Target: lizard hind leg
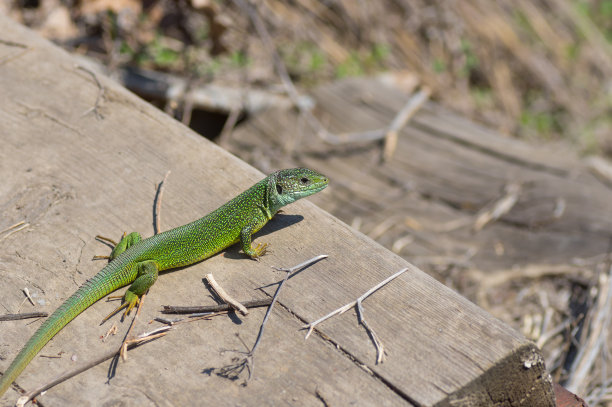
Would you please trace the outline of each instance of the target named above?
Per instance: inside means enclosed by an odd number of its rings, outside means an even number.
[[[135,306],[139,304],[141,298],[155,282],[157,280],[159,269],[158,263],[152,260],[148,260],[135,264],[138,272],[137,277],[125,293],[123,297],[123,303],[114,310],[106,317],[102,320],[101,324],[125,308],[123,315],[124,319]]]
[[[127,235],[124,233],[120,241],[117,243],[111,239],[103,236],[97,235],[96,238],[111,243],[114,247],[109,256],[94,256],[94,259],[109,259],[110,262],[117,257],[117,256],[136,244],[140,242],[142,239],[141,235],[137,232],[133,232]]]
[[[137,232],[133,232],[123,236],[119,243],[115,246],[110,255],[110,260],[112,260],[125,251],[131,247],[139,243],[142,239],[141,235]]]

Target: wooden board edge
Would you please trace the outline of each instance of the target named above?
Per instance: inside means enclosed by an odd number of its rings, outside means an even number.
[[[468,385],[464,386],[460,391],[450,395],[443,401],[435,405],[435,407],[451,407],[462,406],[469,407],[482,405],[501,407],[519,406],[540,407],[555,407],[555,397],[552,385],[552,379],[545,366],[544,359],[539,349],[531,342],[527,342]]]

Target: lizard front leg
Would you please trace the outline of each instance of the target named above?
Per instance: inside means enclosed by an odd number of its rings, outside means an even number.
[[[102,320],[102,324],[111,317],[126,307],[123,317],[127,316],[134,307],[139,304],[140,299],[155,282],[157,280],[159,269],[158,263],[152,260],[148,260],[136,264],[138,273],[136,278],[125,293],[124,295],[122,304],[118,307]]]
[[[251,237],[253,229],[251,225],[243,227],[240,233],[240,239],[241,245],[243,252],[253,259],[257,260],[260,257],[267,253],[268,243],[261,243],[254,247],[252,246],[251,241]]]

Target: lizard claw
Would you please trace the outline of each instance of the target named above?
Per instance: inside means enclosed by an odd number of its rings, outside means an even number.
[[[253,255],[252,253],[251,258],[258,261],[261,256],[265,255],[268,251],[269,244],[265,243],[260,243],[252,249]]]
[[[114,310],[107,316],[102,320],[101,325],[105,322],[110,318],[119,312],[123,309],[126,308],[123,314],[122,318],[125,318],[135,306],[139,304],[140,300],[138,296],[134,294],[127,290],[124,297],[124,302]]]

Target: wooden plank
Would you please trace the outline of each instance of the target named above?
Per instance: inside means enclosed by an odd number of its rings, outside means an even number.
[[[512,139],[456,116],[433,103],[427,103],[401,131],[393,160],[381,162],[381,143],[352,143],[342,146],[330,146],[315,137],[314,132],[295,111],[271,110],[236,129],[229,145],[231,151],[260,168],[290,165],[312,166],[335,175],[335,194],[314,197],[313,201],[468,297],[506,322],[540,340],[551,333],[537,321],[546,312],[547,327],[557,326],[569,315],[580,322],[582,316],[575,314],[575,304],[583,300],[578,296],[596,282],[599,264],[607,258],[612,219],[608,208],[612,194],[609,185],[593,174],[589,161],[583,163],[575,152],[561,144],[541,144]],[[371,78],[359,78],[326,85],[313,90],[317,116],[333,133],[362,132],[386,127],[410,97]],[[479,230],[473,229],[478,213],[502,197],[506,188],[513,184],[521,185],[516,204],[498,220]],[[568,365],[573,355],[561,351],[567,338],[565,332],[544,343],[543,353],[564,379],[560,363]]]
[[[321,397],[332,405],[512,405],[553,406],[553,392],[538,349],[521,335],[427,275],[309,202],[300,202],[290,207],[255,238],[271,243],[273,252],[258,262],[246,261],[236,248],[187,269],[162,274],[147,298],[141,320],[145,322],[156,316],[162,304],[192,305],[209,301],[201,277],[210,271],[238,299],[264,295],[253,289],[281,279],[269,266],[289,266],[321,253],[331,257],[290,280],[265,335],[263,347],[256,356],[255,378],[245,387],[210,373],[210,368],[229,364],[234,354],[220,353],[221,349],[242,349],[236,333],[250,345],[256,335],[264,311],[256,310],[244,319],[218,318],[211,321],[190,324],[132,353],[126,363],[119,363],[115,377],[106,384],[108,364],[96,367],[39,397],[45,405],[123,404],[130,405],[175,405],[179,404],[254,405],[278,404],[321,405]],[[169,228],[202,216],[259,179],[263,175],[101,76],[97,76],[105,91],[97,116],[90,110],[100,90],[90,74],[76,67],[73,57],[0,15],[0,88],[4,90],[0,103],[0,175],[4,181],[0,186],[0,231],[23,219],[29,227],[0,239],[0,301],[5,309],[16,312],[23,300],[21,290],[28,286],[38,306],[21,305],[21,311],[36,309],[52,311],[83,282],[98,271],[101,264],[88,259],[108,249],[92,239],[97,234],[117,236],[124,231],[149,231],[154,186],[170,168],[172,172],[164,194],[162,228]],[[113,306],[100,301],[77,318],[42,351],[47,355],[62,353],[61,359],[36,358],[16,382],[29,390],[61,372],[117,346],[118,337],[104,343],[101,339],[109,327],[97,325]],[[305,342],[298,327],[353,299],[404,266],[410,270],[364,303],[366,315],[388,350],[387,362],[376,366],[374,347],[351,311],[323,324],[315,337]],[[19,349],[40,323],[3,322],[0,331],[0,370],[5,369]],[[2,404],[12,402],[17,395],[12,389],[0,400]],[[151,325],[141,324],[138,330],[149,330]]]
[[[394,157],[390,162],[380,163],[380,145],[372,143],[332,147],[315,138],[312,130],[295,113],[272,110],[236,130],[230,150],[259,168],[293,165],[315,166],[325,172],[337,174],[334,195],[314,197],[315,202],[350,224],[358,225],[362,231],[390,248],[404,237],[413,236],[412,244],[402,246],[397,252],[409,259],[446,256],[457,258],[474,251],[470,261],[482,269],[502,269],[533,263],[565,264],[577,257],[590,258],[608,251],[608,232],[612,227],[612,220],[608,208],[612,192],[585,168],[576,155],[561,145],[536,145],[505,137],[454,115],[433,104],[427,104],[401,132]],[[315,89],[318,117],[333,132],[356,132],[380,128],[389,124],[398,110],[406,103],[408,96],[370,79],[353,79]],[[477,212],[502,196],[505,186],[515,181],[523,185],[517,204],[497,222],[475,234],[471,227]],[[504,255],[497,254],[495,244],[503,246]],[[262,150],[275,152],[262,160]],[[436,264],[418,263],[435,270]],[[562,214],[555,219],[555,211],[562,208]]]

